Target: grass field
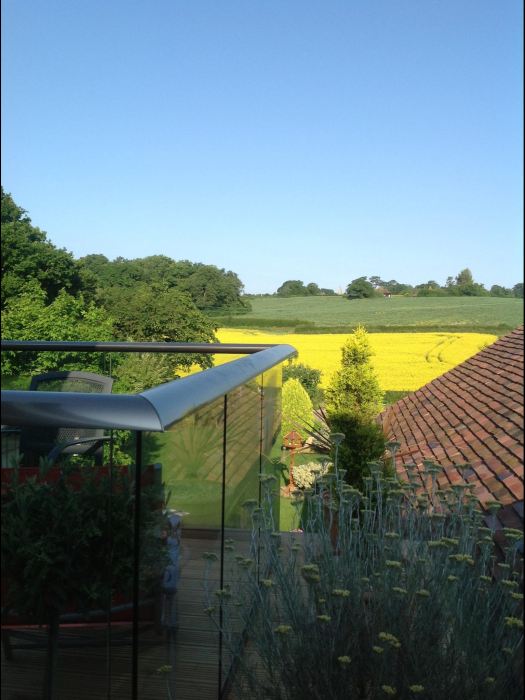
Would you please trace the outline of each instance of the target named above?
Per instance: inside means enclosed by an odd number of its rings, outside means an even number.
[[[290,298],[260,297],[250,299],[252,311],[242,316],[220,317],[216,319],[219,326],[233,328],[279,328],[301,332],[313,332],[326,330],[332,332],[348,332],[360,323],[370,332],[444,331],[453,332],[480,332],[501,335],[523,323],[523,299],[487,297],[455,297],[435,298],[399,297],[356,300],[351,301],[339,296],[329,297],[294,297]]]
[[[469,333],[376,333],[369,336],[371,346],[374,353],[372,362],[378,376],[381,388],[386,392],[405,392],[415,390],[462,362],[496,340],[497,336],[493,334]],[[341,349],[347,336],[335,333],[329,334],[305,334],[273,333],[244,329],[220,329],[217,334],[221,342],[258,343],[288,343],[295,347],[299,354],[298,361],[322,371],[321,385],[326,387],[331,375],[340,367]],[[215,363],[219,364],[231,360],[233,356],[220,355],[215,357]]]

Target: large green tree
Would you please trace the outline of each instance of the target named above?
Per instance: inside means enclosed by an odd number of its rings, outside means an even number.
[[[181,290],[189,294],[197,308],[207,311],[242,311],[249,310],[249,303],[243,299],[243,285],[236,273],[201,263],[193,263],[186,260],[176,261],[164,255],[155,255],[134,259],[117,258],[110,262],[104,255],[94,254],[80,258],[81,267],[97,277],[98,297],[103,304],[108,288],[118,287],[130,289],[140,282],[158,288]]]
[[[455,284],[451,285],[447,285],[450,293],[461,296],[487,296],[489,293],[482,284],[475,282],[472,273],[468,267],[459,272],[455,279]]]
[[[92,303],[86,304],[82,295],[74,297],[61,290],[53,301],[48,304],[45,291],[34,278],[26,284],[23,291],[16,297],[9,298],[1,315],[3,337],[10,340],[81,341],[108,341],[112,339],[113,322],[107,312],[97,307]],[[2,352],[2,373],[8,375],[29,375],[57,369],[76,369],[80,367],[87,371],[101,372],[104,368],[104,356],[100,353],[64,353]]]
[[[309,293],[303,282],[300,280],[286,280],[277,290],[275,295],[285,297],[298,296],[308,296]]]
[[[354,279],[347,287],[345,293],[347,298],[351,300],[363,298],[370,298],[375,297],[376,293],[373,285],[367,280],[366,276],[365,276]]]
[[[490,289],[490,295],[497,297],[510,297],[514,296],[513,290],[504,287],[500,285],[492,285]]]
[[[2,277],[1,302],[3,309],[8,299],[22,294],[29,280],[38,280],[49,302],[53,301],[63,288],[71,294],[78,294],[85,286],[90,288],[90,279],[83,277],[81,269],[70,253],[64,249],[57,249],[47,238],[46,233],[33,225],[25,210],[16,204],[10,194],[4,192],[2,187],[1,192],[1,268]]]
[[[196,264],[191,274],[177,282],[177,288],[189,293],[198,308],[204,310],[228,310],[243,309],[246,305],[241,298],[243,287],[242,283],[234,272],[221,269],[211,265]]]
[[[112,287],[105,290],[104,306],[114,318],[114,333],[117,340],[128,341],[198,342],[206,343],[218,341],[215,335],[216,327],[210,319],[195,306],[189,294],[174,288],[168,289],[139,282],[133,288],[132,293],[126,287]],[[147,388],[153,384],[171,380],[177,376],[180,369],[189,369],[193,364],[205,368],[212,366],[212,357],[208,354],[187,353],[162,356],[137,358],[129,356],[122,364],[117,373],[122,384],[118,387],[129,391],[133,387]]]

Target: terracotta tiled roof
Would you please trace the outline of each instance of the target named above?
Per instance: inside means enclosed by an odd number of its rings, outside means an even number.
[[[524,338],[521,326],[453,369],[387,408],[379,417],[388,439],[400,442],[401,446],[396,456],[397,470],[402,476],[407,474],[404,465],[415,462],[421,469],[423,460],[427,459],[439,462],[445,469],[439,478],[441,485],[461,480],[477,484],[473,492],[479,499],[482,506],[493,499],[504,506],[498,513],[496,527],[519,527],[523,525],[523,460]],[[455,465],[466,464],[468,468],[458,469]]]

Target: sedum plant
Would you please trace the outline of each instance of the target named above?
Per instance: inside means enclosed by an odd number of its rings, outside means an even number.
[[[427,462],[424,472],[431,486],[429,496],[420,495],[413,484],[383,477],[381,466],[372,464],[361,491],[346,484],[341,470],[317,479],[317,489],[295,495],[298,517],[303,513],[302,530],[286,536],[279,532],[270,506],[275,477],[262,476],[262,507],[255,500],[245,503],[253,524],[250,555],[225,548],[224,576],[230,583],[215,591],[210,585],[218,557],[213,553],[206,553],[206,612],[222,632],[224,645],[234,660],[234,697],[268,700],[418,698],[476,700],[522,698],[523,684],[521,671],[523,634],[521,581],[517,572],[522,563],[517,547],[521,532],[507,529],[503,556],[498,558],[491,529],[485,528],[479,508],[466,483],[444,490],[437,488],[438,466]]]

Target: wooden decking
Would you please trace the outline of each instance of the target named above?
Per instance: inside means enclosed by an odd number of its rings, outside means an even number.
[[[143,700],[216,700],[218,696],[218,633],[203,610],[205,606],[203,591],[204,561],[201,554],[205,551],[218,551],[218,540],[200,537],[194,532],[185,531],[182,538],[181,573],[177,595],[175,617],[178,626],[171,634],[165,629],[158,631],[151,629],[140,633],[139,660],[138,696]],[[55,679],[55,700],[129,700],[131,696],[131,643],[117,644],[120,637],[131,629],[121,625],[115,628],[112,645],[105,644],[105,630],[89,630],[92,639],[97,635],[104,646],[66,647],[60,649],[57,673]],[[38,649],[14,649],[12,660],[7,661],[2,652],[2,670],[1,693],[2,700],[41,700],[46,652],[43,647]],[[64,629],[62,639],[75,641],[86,629]],[[41,641],[45,641],[45,630],[37,631]]]

